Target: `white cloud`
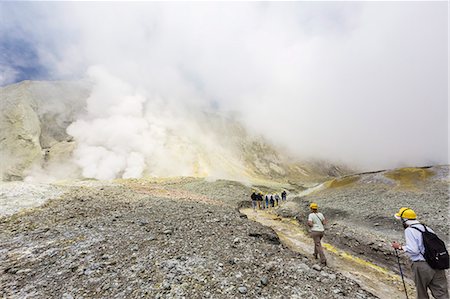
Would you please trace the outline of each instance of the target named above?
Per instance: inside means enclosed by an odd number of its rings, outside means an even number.
[[[117,169],[131,175],[144,171],[135,165],[151,153],[161,155],[161,147],[152,148],[139,142],[144,134],[156,134],[175,124],[149,122],[146,108],[151,106],[170,116],[183,118],[184,112],[214,105],[220,110],[239,112],[247,127],[301,157],[314,157],[356,165],[366,169],[388,168],[405,165],[448,164],[447,53],[447,2],[343,2],[223,3],[219,2],[169,3],[12,3],[3,8],[13,11],[6,20],[7,24],[20,24],[21,18],[33,18],[32,25],[20,25],[20,34],[34,41],[41,59],[54,72],[62,77],[85,74],[91,66],[102,66],[103,76],[88,103],[89,119],[85,126],[107,127],[92,135],[70,132],[91,144],[100,143],[110,150],[116,141],[125,139],[127,146],[111,153],[112,157],[122,150],[128,153],[117,161]],[[115,125],[122,116],[135,130],[127,134]],[[85,162],[99,166],[93,172],[103,173],[102,164],[109,157],[107,152],[98,163]],[[88,74],[95,77],[96,69],[91,68]],[[77,124],[82,127],[84,119]]]

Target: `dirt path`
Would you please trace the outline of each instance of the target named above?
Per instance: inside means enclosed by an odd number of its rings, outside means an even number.
[[[364,260],[353,256],[326,243],[324,245],[329,266],[346,276],[358,282],[362,288],[381,298],[406,298],[405,293],[400,276],[388,270]],[[304,233],[302,229],[295,220],[281,217],[265,211],[259,211],[256,213],[251,209],[246,208],[239,210],[243,213],[250,219],[272,228],[278,235],[281,241],[292,250],[309,256],[313,251],[313,246],[312,239]],[[413,299],[414,295],[413,282],[407,279],[408,296]]]

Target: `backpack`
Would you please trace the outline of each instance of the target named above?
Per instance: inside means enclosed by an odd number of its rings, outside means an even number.
[[[424,253],[421,253],[431,268],[436,269],[443,270],[449,268],[449,254],[445,246],[445,243],[435,234],[429,231],[423,223],[422,225],[425,231],[423,231],[416,227],[410,225],[410,227],[415,229],[421,232],[422,234],[425,251]]]

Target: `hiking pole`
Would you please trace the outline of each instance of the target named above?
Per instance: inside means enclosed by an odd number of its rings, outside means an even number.
[[[406,299],[410,299],[408,297],[406,286],[404,279],[404,278],[400,262],[400,259],[397,249],[393,249],[395,250],[395,254],[397,258],[398,262],[398,264],[402,280],[405,291],[406,297]]]

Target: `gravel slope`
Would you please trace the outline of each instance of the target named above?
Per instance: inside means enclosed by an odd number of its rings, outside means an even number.
[[[374,298],[354,282],[327,268],[322,269],[308,258],[292,252],[279,243],[277,236],[269,229],[243,218],[236,209],[238,203],[247,200],[250,189],[240,184],[223,181],[211,183],[196,179],[177,179],[168,181],[126,181],[117,185],[68,187],[64,195],[28,212],[0,218],[0,297],[7,298],[345,298]]]

